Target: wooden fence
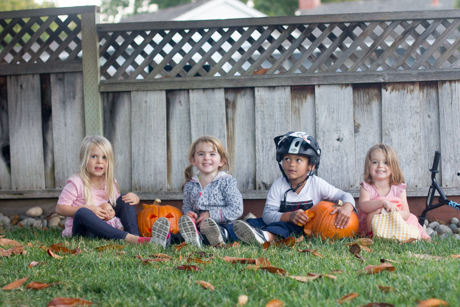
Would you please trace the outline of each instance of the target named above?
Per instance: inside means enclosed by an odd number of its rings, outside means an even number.
[[[429,170],[435,150],[442,150],[442,159],[440,181],[447,195],[460,195],[460,180],[456,175],[460,168],[460,156],[455,152],[460,146],[460,52],[460,10],[425,12],[336,15],[179,22],[112,24],[97,24],[97,7],[24,11],[0,13],[0,199],[53,198],[58,196],[68,177],[79,168],[79,146],[85,134],[102,133],[113,143],[116,160],[116,176],[123,191],[134,190],[144,199],[182,199],[183,171],[188,164],[186,150],[194,138],[211,133],[227,145],[233,174],[245,199],[264,199],[272,182],[281,175],[276,164],[273,138],[288,131],[301,130],[315,136],[323,150],[319,175],[333,184],[358,196],[366,149],[378,142],[390,144],[397,151],[408,185],[408,196],[425,196],[430,182]]]

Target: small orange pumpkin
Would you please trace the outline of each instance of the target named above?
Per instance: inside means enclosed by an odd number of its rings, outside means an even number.
[[[342,229],[337,228],[334,224],[338,213],[331,215],[331,213],[337,206],[341,206],[341,200],[339,205],[329,201],[321,201],[308,210],[306,212],[310,219],[304,226],[304,233],[308,236],[320,236],[323,240],[327,238],[331,239],[335,239],[347,237],[354,237],[357,233],[359,224],[357,216],[354,212],[352,212],[348,225]]]
[[[160,205],[161,201],[162,200],[156,199],[153,205],[149,205],[143,204],[143,209],[137,216],[138,226],[141,236],[148,237],[152,237],[152,227],[156,220],[161,217],[164,217],[168,219],[170,223],[170,230],[173,234],[177,234],[179,231],[178,223],[179,219],[182,215],[181,211],[177,208],[173,206],[167,205]]]

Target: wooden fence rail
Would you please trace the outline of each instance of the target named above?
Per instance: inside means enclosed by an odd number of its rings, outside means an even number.
[[[263,199],[272,183],[280,174],[274,156],[274,137],[292,130],[306,131],[317,139],[323,151],[318,175],[337,186],[358,195],[365,155],[368,148],[379,141],[389,144],[397,151],[408,185],[408,196],[425,196],[430,182],[429,170],[435,150],[442,150],[440,182],[448,195],[460,195],[460,181],[456,175],[459,170],[460,100],[459,80],[460,14],[459,10],[381,14],[361,14],[208,21],[117,24],[96,24],[95,7],[83,8],[26,11],[0,15],[0,199],[57,198],[69,175],[78,170],[79,145],[85,134],[102,132],[113,144],[116,160],[116,175],[122,191],[135,190],[143,199],[182,199],[183,171],[188,164],[186,151],[193,139],[205,134],[215,135],[226,144],[234,176],[246,199]]]

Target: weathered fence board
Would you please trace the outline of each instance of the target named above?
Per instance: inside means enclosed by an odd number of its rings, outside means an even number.
[[[39,74],[30,75],[12,76],[8,77],[8,112],[10,139],[11,172],[12,190],[45,189],[44,166],[43,140],[41,110],[40,79]]]
[[[187,152],[192,141],[191,136],[191,126],[190,103],[189,95],[188,91],[171,91],[167,93],[167,119],[168,155],[167,159],[168,171],[168,191],[180,191],[181,187],[184,182],[184,169],[190,164]]]
[[[11,180],[10,161],[9,138],[9,129],[8,110],[7,87],[7,76],[0,76],[0,190],[11,190]]]
[[[82,140],[85,135],[84,118],[83,93],[82,73],[61,73],[59,74],[51,74],[50,78],[51,82],[51,93],[53,133],[54,148],[60,150],[55,150],[54,157],[55,180],[56,188],[63,188],[67,180],[72,174],[80,171],[80,149]]]
[[[131,114],[132,152],[132,189],[135,191],[165,191],[167,188],[167,164],[166,111],[166,93],[163,91],[137,91],[131,93],[131,101],[132,105]]]
[[[359,187],[359,183],[363,181],[364,167],[367,151],[374,145],[382,142],[382,117],[381,94],[381,86],[378,84],[374,84],[370,85],[358,85],[353,87],[354,121],[355,171],[355,184],[358,189]]]
[[[303,131],[316,138],[316,122],[315,99],[315,91],[314,86],[299,86],[295,87],[291,87],[291,131]]]
[[[352,86],[348,85],[335,85],[331,86],[316,86],[315,96],[317,124],[316,130],[318,142],[322,150],[321,157],[321,161],[318,172],[319,176],[335,186],[344,189],[350,189],[357,188],[355,184],[355,164],[352,163],[355,151],[354,146],[353,104],[353,95]]]
[[[227,149],[226,123],[225,106],[225,96],[224,89],[206,89],[204,90],[190,90],[189,94],[190,100],[191,132],[192,140],[204,135],[210,135],[219,139]]]
[[[456,175],[460,168],[460,156],[458,153],[459,147],[460,125],[460,83],[457,81],[453,81],[449,82],[439,82],[439,119],[441,147],[442,175],[442,187],[458,187],[460,179]]]
[[[404,175],[409,188],[421,186],[421,159],[420,155],[421,149],[420,103],[419,92],[419,83],[402,83],[400,84],[387,84],[382,89],[382,120],[383,142],[393,147],[397,154]]]
[[[50,189],[55,188],[56,184],[55,182],[54,155],[54,149],[52,119],[52,110],[51,87],[51,82],[49,74],[40,74],[41,92],[42,125],[43,133],[43,140],[44,162],[45,189]]]
[[[225,94],[227,119],[227,143],[231,173],[237,180],[239,190],[255,190],[256,167],[255,116],[254,89],[244,89],[232,89],[226,90]]]
[[[268,190],[273,182],[281,175],[276,160],[276,153],[274,141],[274,137],[291,131],[291,98],[290,87],[267,87],[265,88],[255,88],[255,111],[256,161],[256,190]]]
[[[132,160],[131,123],[131,94],[128,92],[123,92],[119,93],[107,93],[102,97],[104,121],[104,135],[111,143],[113,148],[115,164],[114,167],[115,174],[120,190],[124,192],[130,191],[132,186]]]

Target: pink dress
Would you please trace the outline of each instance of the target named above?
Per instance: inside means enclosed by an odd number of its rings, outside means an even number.
[[[80,175],[76,174],[68,179],[64,188],[59,198],[57,203],[60,205],[66,205],[79,207],[81,206],[85,206],[86,203],[84,195],[84,189],[83,182]],[[103,203],[109,202],[108,201],[105,190],[100,190],[91,188],[91,193],[93,201],[96,206],[99,206]],[[73,217],[67,217],[65,224],[65,228],[62,233],[62,237],[72,237]],[[115,189],[117,198],[120,196],[116,188]]]
[[[105,222],[107,223],[107,224],[115,228],[119,229],[123,229],[123,226],[120,219],[121,218],[115,217]]]
[[[385,198],[397,204],[397,207],[400,209],[402,205],[399,197],[406,187],[408,185],[404,183],[397,185],[391,185],[390,192],[385,197],[381,197],[378,192],[375,186],[371,184],[364,182],[360,183],[363,187],[370,195],[370,200],[375,200]],[[358,206],[357,214],[359,222],[359,226],[358,233],[361,235],[367,235],[367,227],[366,220],[367,214],[361,211]],[[430,239],[430,238],[424,229],[419,223],[417,217],[411,213],[409,217],[406,221],[408,224],[413,225],[417,227],[420,233],[422,239]]]

